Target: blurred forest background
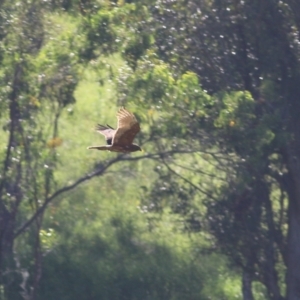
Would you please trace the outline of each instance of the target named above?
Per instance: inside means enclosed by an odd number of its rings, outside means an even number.
[[[296,0],[115,0],[1,0],[0,6],[0,300],[42,300],[189,299],[300,300],[300,2]],[[104,138],[92,130],[97,122],[116,126],[116,110],[123,105],[137,116],[142,129],[136,140],[143,148],[143,153],[123,154],[86,150],[87,146],[104,143]]]

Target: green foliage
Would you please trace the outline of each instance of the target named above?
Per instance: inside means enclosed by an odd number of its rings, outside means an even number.
[[[100,178],[71,194],[59,205],[53,204],[48,212],[45,227],[54,230],[49,241],[53,248],[44,259],[44,267],[40,293],[44,299],[51,299],[54,295],[63,299],[71,299],[81,298],[88,294],[91,299],[117,299],[123,296],[128,299],[142,298],[161,299],[169,298],[179,299],[184,297],[205,299],[213,295],[220,299],[232,296],[235,292],[228,291],[224,292],[223,277],[218,277],[218,269],[227,270],[222,257],[213,258],[204,263],[201,251],[202,243],[193,242],[184,232],[185,228],[190,230],[198,216],[199,209],[195,205],[186,210],[186,221],[178,215],[181,208],[180,195],[177,203],[172,203],[172,209],[177,210],[178,216],[174,216],[168,212],[162,212],[161,218],[144,207],[148,204],[141,200],[148,196],[140,191],[148,189],[157,176],[150,171],[156,165],[148,161],[112,168],[113,173]],[[112,126],[115,121],[115,108],[107,109],[108,105],[105,101],[111,101],[106,91],[114,88],[109,84],[102,87],[98,85],[95,71],[85,73],[85,80],[81,82],[75,94],[78,99],[71,115],[66,112],[63,115],[61,133],[65,141],[58,149],[61,160],[65,162],[58,174],[60,181],[74,178],[74,174],[80,175],[80,169],[84,169],[111,154],[92,152],[87,153],[85,147],[97,136],[85,133],[87,128],[91,128],[98,119],[103,119]],[[180,84],[194,82],[194,74],[187,74]],[[189,185],[181,191],[188,201]],[[98,94],[104,95],[109,100],[99,100]],[[170,188],[170,198],[175,191]],[[100,112],[104,110],[108,113],[104,116]],[[180,189],[181,183],[173,183]],[[139,116],[148,117],[144,116],[139,110]],[[208,283],[215,288],[207,287]],[[164,181],[169,184],[169,178]],[[75,138],[82,135],[82,139]],[[89,94],[84,93],[89,89]],[[143,122],[143,128],[147,124]]]
[[[88,31],[87,38],[90,44],[83,55],[84,59],[92,59],[98,56],[93,55],[93,51],[96,45],[101,45],[100,51],[106,54],[111,53],[116,51],[116,48],[112,48],[115,44],[114,42],[117,37],[113,27],[112,26],[113,21],[112,20],[114,16],[112,11],[104,11],[104,12],[100,10],[91,20],[88,20],[88,22],[85,26],[84,30]]]
[[[211,257],[207,254],[201,254],[197,248],[202,245],[196,237],[189,237],[179,231],[180,220],[169,213],[162,214],[160,218],[145,212],[141,213],[132,203],[132,197],[135,193],[127,188],[124,192],[125,198],[118,195],[111,189],[96,196],[95,189],[98,185],[98,180],[91,184],[89,188],[79,189],[78,193],[63,203],[53,217],[52,221],[57,235],[60,236],[60,240],[52,252],[45,257],[45,270],[41,285],[40,293],[44,299],[52,299],[54,294],[62,299],[80,299],[85,296],[94,299],[180,299],[184,298],[195,299],[207,299],[212,296],[225,299],[222,280],[230,274],[219,276],[217,268],[224,272],[224,259],[212,254],[212,259],[216,264],[208,262],[205,257]],[[232,294],[227,290],[226,294],[229,298]],[[126,186],[135,186],[133,178],[132,183]],[[100,180],[106,182],[106,176]],[[89,199],[85,203],[81,199]],[[215,287],[210,288],[207,284]]]
[[[253,155],[260,155],[263,149],[273,141],[275,135],[270,129],[270,127],[259,121],[255,114],[256,106],[254,101],[249,92],[233,92],[235,93],[220,95],[221,98],[218,118],[214,121],[214,125],[220,130],[220,137],[225,137],[227,146],[229,151],[235,151],[242,157]]]
[[[164,299],[168,298],[179,299],[187,296],[192,299],[191,292],[196,295],[194,299],[206,299],[201,294],[201,273],[191,262],[186,263],[170,253],[169,248],[141,241],[135,238],[133,234],[124,229],[119,229],[117,236],[118,243],[115,248],[95,236],[93,239],[81,239],[71,248],[62,247],[55,252],[62,260],[61,264],[55,257],[48,257],[45,262],[47,272],[44,276],[45,286],[42,281],[42,294],[44,299],[51,299],[55,295],[59,295],[61,299],[80,299],[87,296],[91,299]],[[89,245],[87,249],[82,248],[83,242]]]
[[[0,140],[6,146],[0,149],[0,233],[1,239],[0,272],[0,296],[18,300],[20,285],[23,299],[34,299],[38,296],[43,299],[224,299],[241,298],[240,272],[250,278],[255,299],[279,299],[286,288],[283,278],[292,266],[287,264],[286,253],[293,253],[287,236],[291,223],[287,208],[296,192],[298,148],[299,86],[298,19],[291,14],[292,1],[267,3],[246,1],[234,3],[230,1],[84,1],[71,0],[67,1],[1,3],[0,32],[0,121],[3,131]],[[98,121],[116,126],[115,110],[124,105],[141,120],[142,132],[136,137],[146,152],[146,160],[133,153],[132,161],[113,164],[97,179],[71,193],[48,200],[57,188],[69,186],[78,178],[114,160],[115,154],[85,150],[98,138],[91,130]],[[30,219],[37,212],[47,205],[46,214]],[[25,233],[22,224],[33,219],[29,230]],[[42,256],[44,256],[41,286],[38,292]],[[221,253],[228,255],[231,270]]]
[[[1,120],[6,139],[6,146],[1,148],[0,207],[0,234],[1,238],[0,269],[0,284],[5,286],[5,297],[13,299],[19,292],[18,286],[26,272],[20,268],[20,261],[24,268],[28,269],[32,275],[27,282],[27,278],[22,287],[24,294],[28,293],[27,284],[34,285],[34,276],[39,276],[38,272],[39,256],[41,218],[36,218],[34,228],[20,240],[19,245],[27,245],[18,253],[13,255],[13,245],[18,245],[14,240],[22,231],[17,232],[24,222],[28,221],[43,204],[52,191],[55,185],[54,171],[58,161],[55,149],[62,143],[58,133],[58,122],[61,111],[65,106],[74,101],[73,93],[77,83],[78,69],[63,53],[55,48],[64,43],[64,53],[70,53],[72,48],[64,36],[56,39],[57,45],[45,36],[45,20],[42,12],[43,6],[30,3],[22,2],[11,10],[11,17],[14,21],[10,23],[1,44],[3,52],[1,79]],[[41,54],[45,48],[52,49],[46,54]]]
[[[135,63],[129,62],[134,70],[123,69],[119,81],[119,89],[122,103],[133,102],[147,108],[157,129],[150,128],[150,136],[157,141],[155,147],[165,148],[172,143],[175,149],[186,149],[219,151],[224,155],[221,159],[216,157],[215,172],[221,170],[226,173],[227,183],[219,184],[218,197],[208,200],[210,226],[221,248],[232,245],[241,257],[237,264],[254,279],[257,273],[248,267],[260,259],[248,256],[249,244],[256,247],[256,239],[260,241],[262,256],[269,265],[264,265],[259,280],[267,287],[268,297],[281,298],[277,270],[284,260],[286,263],[285,238],[282,223],[277,225],[273,215],[283,215],[284,205],[279,210],[277,204],[271,196],[272,192],[259,193],[256,185],[279,189],[286,192],[290,203],[298,202],[291,195],[291,185],[286,183],[298,172],[291,161],[298,157],[299,140],[298,127],[299,104],[294,101],[299,98],[299,86],[295,81],[299,76],[299,54],[296,50],[299,39],[294,30],[299,27],[299,18],[290,14],[293,9],[300,8],[292,1],[267,3],[246,1],[242,3],[211,1],[158,1],[146,2],[151,17],[134,25],[139,36],[148,35],[148,27],[153,29],[152,43],[144,46],[143,56],[137,55]],[[250,192],[246,206],[246,217],[241,227],[244,233],[234,229],[238,226],[234,203],[230,205],[237,195]],[[180,184],[172,184],[171,179],[164,174],[159,174],[159,180],[166,182],[165,191],[175,199],[180,195]],[[163,184],[153,185],[153,206],[160,209],[160,199],[166,199],[163,191],[159,197],[158,188],[164,188]],[[197,78],[200,78],[203,90],[196,94]],[[167,166],[177,163],[169,158],[163,160]],[[236,262],[235,254],[233,250],[228,255]],[[214,213],[221,216],[222,222],[214,217]],[[181,204],[184,206],[187,197],[183,196]],[[186,173],[176,175],[186,179]],[[293,250],[294,245],[289,244],[291,254]],[[182,74],[187,74],[187,84]],[[264,271],[271,268],[269,275]],[[289,268],[296,269],[293,263]],[[249,241],[244,235],[252,237]],[[277,158],[274,166],[274,154]],[[139,47],[135,50],[141,54]],[[299,260],[295,256],[294,263]]]

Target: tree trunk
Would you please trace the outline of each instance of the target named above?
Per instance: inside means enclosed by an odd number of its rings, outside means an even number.
[[[287,190],[289,199],[288,216],[288,223],[287,254],[287,274],[286,278],[287,290],[287,300],[300,300],[300,163],[299,154],[300,148],[297,152],[295,151],[291,151],[292,146],[288,151],[287,160],[288,171],[288,175]],[[296,152],[298,155],[294,155]]]
[[[294,201],[290,201],[289,210],[289,219],[288,242],[288,249],[287,259],[288,263],[287,270],[287,277],[286,281],[287,285],[287,300],[300,300],[300,226],[299,211],[294,209],[295,205]]]
[[[270,192],[266,184],[267,183],[261,183],[261,197],[265,204],[266,214],[266,220],[268,228],[268,232],[266,238],[267,238],[267,242],[264,249],[265,253],[265,262],[263,267],[263,271],[264,283],[267,288],[269,297],[272,300],[282,300],[283,298],[281,294],[279,285],[278,280],[278,274],[276,268],[276,250],[275,246],[276,240],[276,232],[273,213],[272,203],[270,199]]]
[[[15,272],[16,271],[13,250],[13,243],[14,239],[13,228],[13,221],[10,217],[5,225],[5,227],[1,228],[0,237],[0,287],[4,287],[4,294],[7,299],[11,299],[11,296],[15,296],[18,292],[15,287],[16,287],[15,282],[16,284],[15,277],[16,279]]]
[[[289,199],[289,204],[288,215],[289,223],[287,249],[287,276],[286,280],[287,286],[287,300],[300,300],[300,213],[299,209],[300,191],[300,180],[298,183],[298,187],[295,186],[294,197]]]
[[[242,279],[242,288],[243,300],[254,300],[254,298],[252,292],[252,282],[251,277],[248,272],[244,270],[243,272]]]

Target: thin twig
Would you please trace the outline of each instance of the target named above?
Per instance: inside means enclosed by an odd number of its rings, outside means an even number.
[[[174,165],[183,169],[197,173],[199,173],[206,176],[216,179],[223,181],[227,181],[225,179],[213,174],[205,172],[199,169],[192,168],[185,166],[182,165],[175,162],[173,162]]]
[[[197,190],[199,190],[199,191],[207,196],[212,199],[216,201],[217,201],[217,198],[214,197],[209,193],[201,188],[197,185],[196,185],[189,180],[178,173],[174,170],[164,161],[163,160],[163,164],[167,167],[167,169],[180,178],[184,181],[189,184]]]

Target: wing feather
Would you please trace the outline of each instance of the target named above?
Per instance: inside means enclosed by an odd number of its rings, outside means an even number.
[[[136,135],[140,130],[140,126],[135,116],[124,108],[123,107],[118,111],[117,115],[118,123],[118,127],[114,135],[112,142],[113,145],[126,146],[131,145]]]
[[[112,143],[113,138],[115,134],[116,130],[115,130],[110,126],[108,125],[106,126],[98,124],[96,127],[96,131],[105,136],[106,141],[108,145],[111,145]]]

